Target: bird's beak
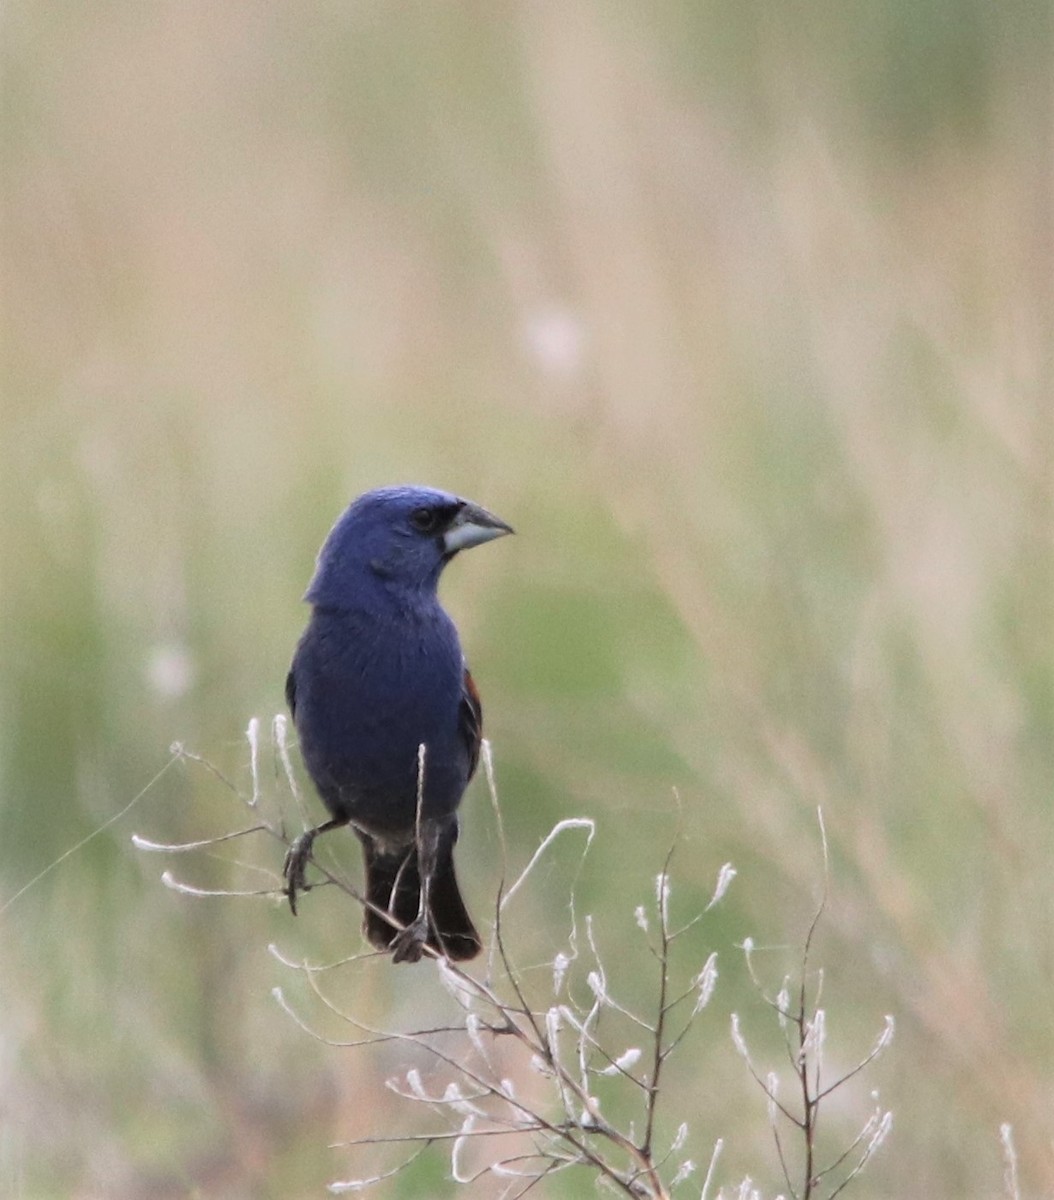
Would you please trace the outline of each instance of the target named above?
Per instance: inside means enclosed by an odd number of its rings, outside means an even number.
[[[479,506],[465,502],[443,535],[442,539],[445,553],[449,556],[463,549],[472,547],[514,532],[512,527],[493,514]]]

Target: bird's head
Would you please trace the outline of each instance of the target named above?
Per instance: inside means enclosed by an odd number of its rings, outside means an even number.
[[[510,526],[481,507],[452,494],[419,486],[398,486],[372,490],[357,498],[339,518],[319,552],[316,570],[305,598],[317,606],[337,609],[354,605],[367,592],[377,585],[408,593],[433,593],[443,566],[459,551],[513,532]]]

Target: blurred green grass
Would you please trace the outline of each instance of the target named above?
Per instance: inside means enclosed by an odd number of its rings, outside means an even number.
[[[376,483],[413,479],[455,488],[508,517],[520,536],[456,566],[443,584],[484,694],[510,839],[522,862],[560,816],[592,814],[601,826],[579,893],[614,944],[627,937],[684,806],[680,896],[704,899],[723,860],[741,873],[708,938],[723,953],[717,1012],[671,1085],[670,1112],[690,1115],[703,1143],[725,1136],[729,1166],[777,1188],[762,1106],[729,1049],[723,1014],[753,1003],[731,943],[752,933],[780,966],[801,937],[820,887],[814,807],[824,804],[833,851],[832,905],[821,952],[847,1057],[893,1012],[899,1039],[877,1078],[896,1117],[895,1138],[856,1186],[856,1195],[993,1195],[1000,1189],[999,1123],[1014,1123],[1026,1195],[1051,1186],[1054,706],[1054,565],[1049,10],[1022,3],[612,4],[108,5],[6,10],[2,81],[4,312],[0,520],[0,867],[7,896],[128,802],[181,741],[244,781],[246,720],[276,712],[315,549],[349,496]],[[5,911],[0,1190],[13,1196],[306,1196],[355,1171],[327,1146],[388,1118],[382,1070],[306,1043],[270,1002],[269,939],[335,955],[356,944],[355,915],[319,896],[293,928],[286,913],[172,897],[128,845],[130,831],[192,839],[231,820],[223,789],[194,772],[170,772],[132,814]],[[463,872],[479,909],[496,886],[496,845],[479,786],[467,801]],[[527,955],[554,953],[566,922],[558,869],[522,913]],[[396,974],[380,973],[361,1003],[406,1017],[413,1008]],[[443,1193],[441,1171],[426,1166],[390,1194]]]

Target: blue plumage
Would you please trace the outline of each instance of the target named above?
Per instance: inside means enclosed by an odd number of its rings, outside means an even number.
[[[486,510],[448,493],[414,486],[370,491],[353,502],[336,523],[323,546],[306,597],[314,609],[295,654],[287,682],[287,696],[298,732],[303,759],[332,820],[298,838],[286,860],[287,891],[294,910],[315,835],[343,824],[351,824],[364,846],[367,880],[366,936],[376,947],[392,950],[396,961],[417,961],[425,944],[457,960],[473,956],[481,944],[456,887],[452,854],[457,835],[456,809],[477,762],[481,732],[481,710],[453,622],[438,602],[437,587],[442,568],[461,550],[513,531]],[[418,785],[419,746],[425,746],[423,788]],[[401,929],[384,919],[393,915]]]

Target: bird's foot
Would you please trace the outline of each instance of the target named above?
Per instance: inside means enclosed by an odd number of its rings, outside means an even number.
[[[285,893],[289,900],[290,907],[294,917],[297,913],[297,893],[309,891],[311,885],[306,882],[306,865],[310,858],[316,831],[309,830],[297,837],[288,850],[283,864],[283,876],[286,882]]]
[[[424,914],[420,914],[407,926],[396,934],[390,943],[394,963],[417,963],[422,957],[429,933],[427,918]]]

